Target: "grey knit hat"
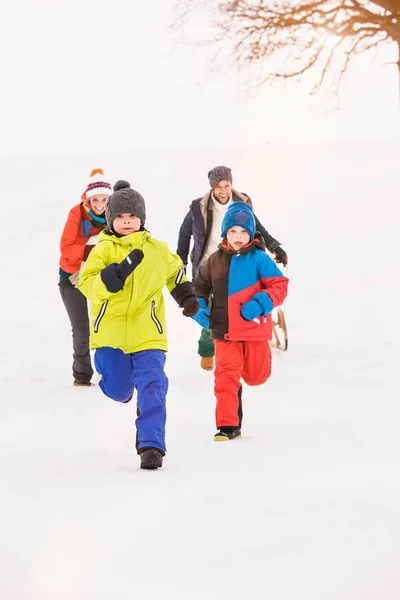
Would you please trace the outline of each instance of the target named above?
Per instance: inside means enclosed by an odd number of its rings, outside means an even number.
[[[211,189],[213,189],[220,181],[225,180],[232,183],[232,172],[230,168],[225,166],[217,166],[208,172],[208,177]]]
[[[115,218],[124,213],[132,214],[140,219],[142,225],[145,225],[146,215],[146,211],[145,202],[140,193],[132,189],[128,181],[122,180],[118,180],[113,187],[114,193],[109,196],[106,202],[105,209],[105,214],[108,227],[112,228],[113,222]]]

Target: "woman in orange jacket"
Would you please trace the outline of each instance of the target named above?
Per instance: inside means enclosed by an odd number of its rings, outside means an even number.
[[[81,268],[87,257],[97,241],[97,236],[105,228],[105,203],[112,190],[109,182],[105,180],[103,170],[96,169],[91,172],[89,183],[81,197],[81,202],[70,210],[61,238],[60,249],[61,253],[59,273],[60,277],[59,282],[60,293],[71,324],[73,345],[73,362],[72,369],[75,386],[90,386],[93,373],[89,348],[89,322],[87,300],[75,285],[77,285]]]

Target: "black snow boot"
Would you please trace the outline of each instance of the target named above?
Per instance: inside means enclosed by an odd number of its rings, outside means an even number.
[[[140,450],[140,454],[141,460],[140,468],[145,469],[154,469],[161,468],[163,463],[163,454],[161,450],[154,448],[145,448]]]
[[[223,426],[224,427],[220,427],[219,431],[214,435],[214,441],[229,441],[241,436],[241,430],[239,427],[235,427]]]

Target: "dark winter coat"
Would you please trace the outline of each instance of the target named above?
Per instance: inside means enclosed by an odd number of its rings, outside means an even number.
[[[204,299],[207,303],[212,295],[210,322],[211,337],[215,339],[233,341],[258,341],[272,339],[272,324],[271,313],[248,322],[241,315],[241,307],[260,292],[264,293],[269,297],[265,299],[265,304],[271,310],[284,302],[287,293],[288,279],[284,277],[275,263],[265,252],[265,246],[257,233],[255,240],[248,246],[243,248],[237,252],[232,251],[224,241],[220,245],[218,251],[212,254],[200,267],[193,282],[197,296]]]
[[[192,264],[192,274],[195,275],[200,264],[206,248],[211,231],[213,215],[211,189],[204,197],[194,200],[191,204],[189,211],[185,217],[180,229],[179,233],[177,253],[180,257],[186,266],[188,260],[191,238],[193,235],[193,247],[190,256]],[[267,248],[271,253],[281,244],[269,234],[255,216],[256,226],[256,230],[259,231],[264,239]],[[252,204],[250,198],[245,194],[240,193],[232,188],[232,197],[233,201],[242,201]]]

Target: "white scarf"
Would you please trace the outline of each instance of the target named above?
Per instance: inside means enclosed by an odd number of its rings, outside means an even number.
[[[232,194],[226,204],[222,204],[215,199],[211,194],[213,215],[212,220],[212,225],[207,245],[204,254],[202,258],[202,262],[208,258],[212,254],[217,251],[218,247],[222,240],[221,235],[221,228],[223,219],[229,206],[233,203]]]

